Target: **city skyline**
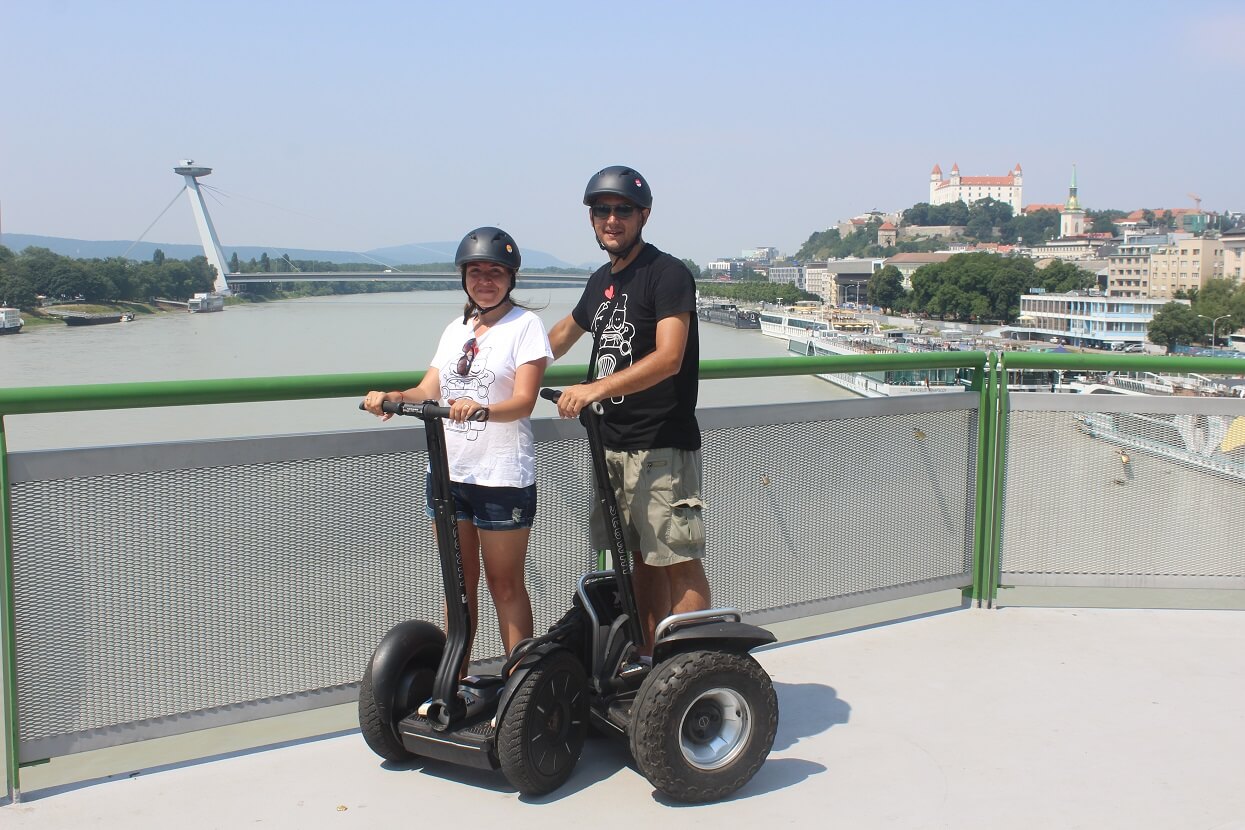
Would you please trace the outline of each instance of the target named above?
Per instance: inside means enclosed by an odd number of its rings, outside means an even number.
[[[1245,209],[1245,169],[1233,160],[1245,119],[1232,104],[1232,79],[1244,68],[1245,12],[1238,3],[1208,2],[1189,12],[1148,0],[1117,9],[1056,2],[1000,14],[997,4],[910,5],[884,16],[852,5],[766,7],[737,2],[637,3],[624,14],[554,1],[529,8],[484,1],[471,12],[394,3],[214,4],[210,17],[189,21],[154,1],[100,5],[71,1],[6,9],[5,109],[10,128],[0,135],[0,200],[4,232],[82,238],[192,243],[198,238],[184,200],[161,214],[182,186],[171,167],[185,157],[214,168],[209,205],[223,245],[360,250],[457,238],[472,227],[496,223],[520,242],[576,265],[601,260],[580,201],[584,184],[596,168],[617,163],[633,165],[651,181],[656,202],[645,237],[674,254],[702,263],[765,244],[793,254],[810,234],[872,209],[898,211],[927,199],[930,168],[958,163],[965,176],[999,176],[1022,164],[1025,204],[1063,202],[1074,163],[1083,204],[1091,209],[1192,208],[1194,193],[1208,212]]]

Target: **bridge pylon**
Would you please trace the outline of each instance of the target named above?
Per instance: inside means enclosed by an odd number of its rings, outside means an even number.
[[[215,267],[217,274],[213,289],[219,294],[226,295],[231,293],[226,277],[225,259],[198,183],[198,177],[211,174],[212,168],[195,165],[194,160],[185,160],[173,169],[175,173],[184,177],[188,195],[207,261]]]

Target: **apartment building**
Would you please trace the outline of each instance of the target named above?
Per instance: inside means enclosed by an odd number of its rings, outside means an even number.
[[[1223,256],[1222,276],[1234,282],[1238,285],[1245,284],[1245,227],[1241,227],[1225,232],[1221,235],[1222,252]]]
[[[1107,292],[1109,296],[1123,297],[1144,298],[1149,296],[1150,279],[1150,257],[1155,248],[1173,243],[1173,235],[1168,234],[1148,235],[1127,236],[1114,252],[1108,256],[1108,273]]]
[[[1224,265],[1224,248],[1221,239],[1203,237],[1183,239],[1155,247],[1150,255],[1148,297],[1159,299],[1172,299],[1177,292],[1203,287],[1209,279],[1222,278]]]

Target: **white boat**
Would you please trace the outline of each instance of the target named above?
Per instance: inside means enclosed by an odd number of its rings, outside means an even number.
[[[218,312],[224,310],[224,296],[213,293],[197,293],[187,302],[187,309],[189,313],[197,313]]]
[[[952,368],[910,369],[861,372],[824,373],[817,376],[864,397],[888,397],[896,395],[962,391],[967,387],[962,377],[963,370]],[[805,355],[845,355],[886,354],[943,350],[923,341],[906,341],[895,338],[856,333],[848,331],[827,330],[812,336],[791,337],[788,341],[788,350],[794,354]]]
[[[21,332],[25,322],[17,308],[5,307],[0,309],[0,335],[17,334]]]
[[[829,322],[808,314],[798,314],[781,311],[772,310],[760,312],[760,328],[763,334],[773,337],[789,340],[795,337],[809,337],[818,332],[826,332],[830,330]]]

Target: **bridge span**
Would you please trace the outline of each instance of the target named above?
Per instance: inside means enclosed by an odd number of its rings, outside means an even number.
[[[442,282],[448,280],[458,281],[460,277],[459,271],[430,271],[418,272],[393,270],[380,272],[372,271],[249,273],[226,274],[225,278],[229,285],[301,282]],[[551,284],[584,285],[589,275],[585,273],[565,274],[526,273],[521,271],[517,276],[517,283],[522,284],[544,283]]]

